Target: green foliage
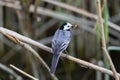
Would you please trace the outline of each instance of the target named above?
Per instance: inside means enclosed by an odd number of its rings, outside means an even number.
[[[103,17],[104,21],[103,26],[104,24],[104,31],[105,39],[107,42],[108,38],[108,33],[109,35],[108,28],[108,9],[107,2],[106,2],[103,8]]]

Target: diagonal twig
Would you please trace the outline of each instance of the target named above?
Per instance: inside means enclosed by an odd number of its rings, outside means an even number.
[[[10,68],[11,67],[17,71],[21,73],[30,78],[34,80],[40,80],[36,78],[23,71],[14,66],[15,65],[10,64]]]
[[[17,79],[15,80],[23,80],[23,79],[20,75],[16,74],[13,70],[6,66],[0,63],[0,69],[1,69],[8,73],[12,75]]]
[[[100,0],[97,0],[97,6],[98,14],[98,18],[100,26],[101,39],[102,43],[102,48],[104,52],[105,56],[106,54],[106,58],[107,58],[111,68],[113,72],[113,74],[116,80],[119,80],[119,78],[117,74],[116,70],[110,57],[106,47],[106,43],[104,33],[104,28],[102,20],[102,14],[101,7]]]

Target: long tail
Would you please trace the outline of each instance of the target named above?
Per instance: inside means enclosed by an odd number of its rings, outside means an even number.
[[[55,72],[58,62],[60,56],[58,55],[53,54],[52,62],[50,70],[51,73],[55,73]]]

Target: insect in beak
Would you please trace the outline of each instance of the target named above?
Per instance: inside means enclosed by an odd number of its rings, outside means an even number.
[[[74,29],[78,27],[78,25],[76,24],[73,26],[71,27]]]

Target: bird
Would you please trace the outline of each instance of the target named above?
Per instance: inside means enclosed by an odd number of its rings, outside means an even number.
[[[53,55],[50,69],[51,74],[54,74],[56,70],[57,65],[61,54],[65,49],[66,51],[66,47],[67,48],[71,38],[71,33],[70,29],[74,27],[73,26],[71,23],[67,22],[65,23],[57,29],[53,37],[52,42],[52,47]]]

